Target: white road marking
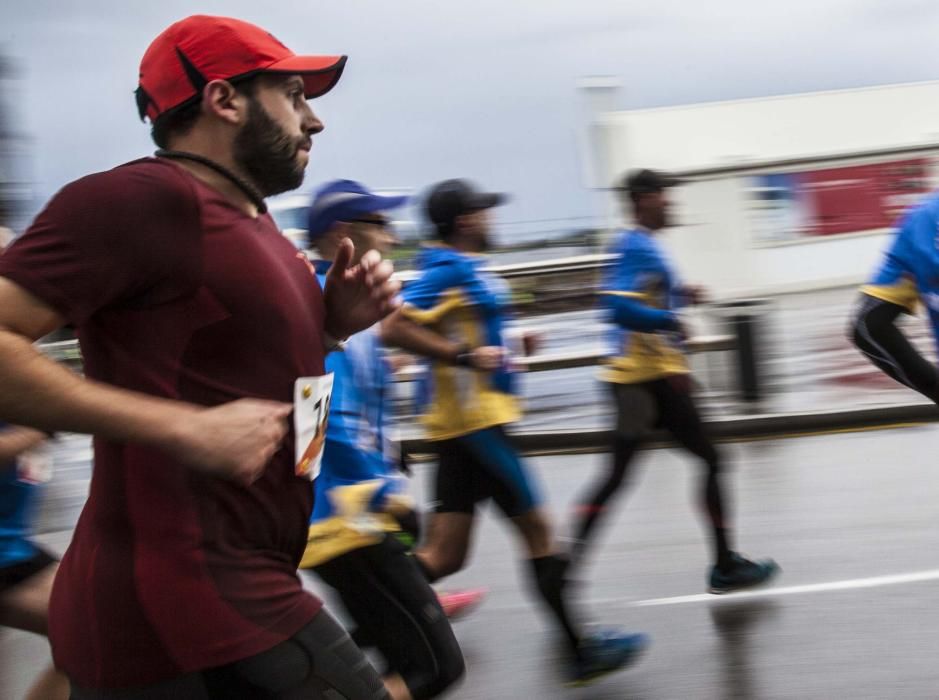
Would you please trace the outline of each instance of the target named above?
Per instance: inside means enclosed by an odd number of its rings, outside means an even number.
[[[939,580],[939,568],[924,571],[872,577],[784,587],[769,587],[721,595],[717,595],[705,593],[692,595],[658,598],[627,602],[620,599],[616,601],[633,607],[646,607],[722,601],[735,601],[749,599],[861,589]]]

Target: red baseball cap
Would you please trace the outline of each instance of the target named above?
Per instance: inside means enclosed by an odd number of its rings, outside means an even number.
[[[148,116],[152,123],[160,115],[177,108],[199,97],[208,82],[219,79],[233,80],[261,73],[299,74],[304,78],[306,99],[324,95],[339,81],[347,56],[298,56],[265,30],[257,26],[237,19],[202,15],[194,15],[174,23],[160,34],[149,46],[141,62],[136,98],[141,120]]]

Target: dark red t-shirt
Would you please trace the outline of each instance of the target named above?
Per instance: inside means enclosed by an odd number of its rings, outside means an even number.
[[[88,377],[144,393],[211,406],[245,397],[291,402],[296,377],[323,375],[323,297],[315,275],[267,214],[253,219],[173,162],[148,158],[78,180],[61,190],[24,235],[0,257],[0,273],[59,310],[78,331]],[[116,687],[156,682],[174,675],[224,664],[264,651],[294,634],[316,614],[322,603],[302,589],[296,570],[305,545],[312,500],[311,482],[294,476],[292,433],[256,483],[248,487],[201,475],[154,448],[96,439],[90,494],[58,573],[51,602],[50,635],[56,665],[80,686]]]

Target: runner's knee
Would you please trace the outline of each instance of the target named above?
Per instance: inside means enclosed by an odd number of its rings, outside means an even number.
[[[436,671],[432,678],[418,688],[411,688],[413,700],[422,700],[439,696],[452,686],[462,679],[465,674],[465,661],[458,647],[454,644],[452,649],[443,650],[438,657]]]
[[[434,573],[437,579],[456,573],[462,569],[466,560],[467,554],[466,548],[459,546],[446,546],[433,553],[430,557],[425,558],[425,563]]]

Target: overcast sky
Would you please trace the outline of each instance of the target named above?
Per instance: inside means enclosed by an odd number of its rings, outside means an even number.
[[[784,4],[743,0],[634,2],[630,0],[426,0],[254,1],[8,0],[0,11],[0,50],[17,60],[21,69],[16,115],[21,129],[32,137],[28,175],[43,200],[73,178],[152,152],[147,126],[137,120],[133,96],[140,57],[151,39],[173,21],[192,13],[225,14],[261,24],[297,53],[344,53],[351,56],[343,80],[332,93],[312,103],[328,128],[315,142],[304,190],[337,176],[359,179],[374,187],[422,188],[435,180],[467,175],[489,188],[513,193],[514,201],[499,214],[503,224],[596,215],[597,199],[584,187],[577,135],[582,113],[576,82],[585,75],[617,75],[623,80],[621,108],[635,108],[939,78],[939,2],[935,0],[790,0]],[[553,228],[565,222],[525,225],[526,229]]]

